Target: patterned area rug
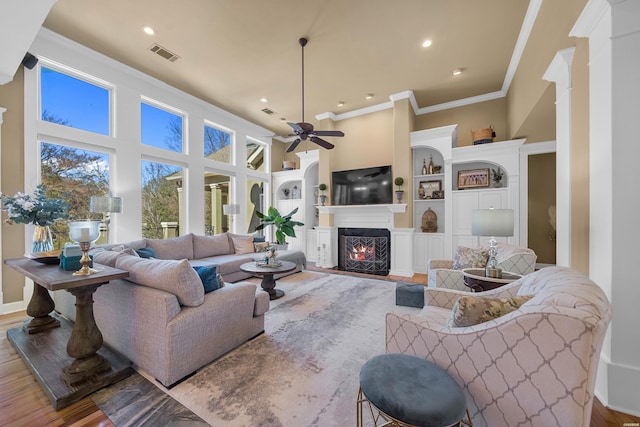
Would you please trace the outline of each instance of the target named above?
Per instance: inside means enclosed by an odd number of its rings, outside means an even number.
[[[355,425],[355,407],[361,366],[371,357],[384,352],[385,338],[385,314],[395,308],[395,282],[305,271],[279,280],[276,286],[286,292],[285,297],[272,302],[265,321],[265,333],[236,349],[204,368],[195,375],[166,392],[213,426],[324,426]]]

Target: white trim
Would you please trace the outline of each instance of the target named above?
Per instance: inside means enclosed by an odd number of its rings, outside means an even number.
[[[557,52],[543,76],[544,80],[555,82],[556,96],[556,224],[556,265],[571,267],[571,241],[572,237],[571,226],[571,197],[572,173],[571,169],[572,157],[571,149],[572,139],[571,125],[572,121],[571,84],[571,64],[575,51],[575,46]]]

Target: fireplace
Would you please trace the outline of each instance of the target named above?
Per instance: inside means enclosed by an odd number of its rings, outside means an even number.
[[[390,241],[390,231],[386,229],[358,228],[338,228],[338,269],[346,271],[388,276],[391,260]]]

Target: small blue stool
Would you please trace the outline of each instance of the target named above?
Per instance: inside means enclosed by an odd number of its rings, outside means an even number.
[[[466,407],[466,399],[460,386],[443,370],[432,363],[418,357],[402,354],[382,354],[372,358],[363,365],[360,372],[360,386],[357,403],[357,426],[363,427],[363,405],[367,402],[374,426],[378,427],[378,421],[383,421],[386,426],[411,427],[440,427],[473,425]]]
[[[396,305],[420,308],[424,308],[424,293],[425,285],[402,282],[398,282],[396,285]]]

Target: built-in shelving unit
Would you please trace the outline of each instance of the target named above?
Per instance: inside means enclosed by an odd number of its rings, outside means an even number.
[[[427,260],[431,258],[452,258],[453,252],[458,245],[474,247],[485,243],[490,238],[471,235],[471,214],[473,210],[492,207],[513,209],[517,219],[519,209],[519,157],[520,147],[526,140],[505,141],[466,147],[457,147],[457,125],[411,132],[411,144],[413,159],[413,224],[415,228],[413,253],[414,257],[414,272],[426,272]],[[459,172],[467,172],[475,170],[486,171],[489,182],[483,182],[483,186],[461,189],[458,185]],[[437,229],[433,231],[423,231],[422,226],[423,215],[430,210],[437,216]],[[428,172],[430,160],[436,166],[441,166],[440,173],[423,173],[423,165],[427,165]],[[513,235],[515,236],[504,240],[518,245],[519,239],[518,220]],[[499,183],[493,182],[492,171],[499,168],[504,176]],[[439,186],[443,193],[436,198],[427,194]]]

